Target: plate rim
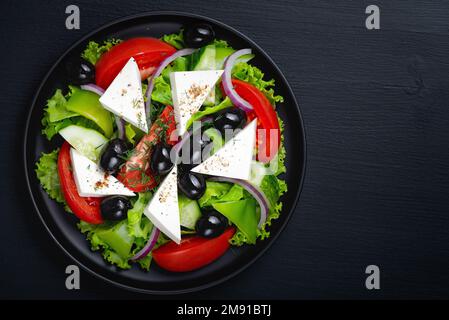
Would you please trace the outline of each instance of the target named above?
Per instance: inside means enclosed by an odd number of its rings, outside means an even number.
[[[306,174],[307,164],[307,141],[303,117],[295,94],[285,76],[270,56],[254,41],[241,32],[225,23],[210,17],[204,15],[183,11],[159,10],[155,11],[148,11],[124,16],[110,21],[99,26],[82,36],[66,49],[63,52],[46,73],[39,85],[33,97],[31,106],[27,113],[22,152],[25,177],[29,197],[31,198],[34,208],[46,230],[57,245],[69,258],[83,269],[93,276],[119,288],[138,293],[156,295],[176,295],[200,291],[210,288],[229,280],[245,270],[258,260],[273,244],[284,230],[291,218],[297,206],[303,187]],[[56,237],[50,229],[45,220],[39,208],[32,190],[31,181],[28,172],[27,149],[29,130],[33,111],[35,108],[39,96],[48,79],[56,67],[73,49],[99,32],[117,24],[145,17],[156,16],[169,16],[171,15],[192,18],[211,22],[233,33],[261,52],[264,57],[271,65],[284,83],[286,91],[290,94],[299,117],[301,125],[302,147],[302,152],[303,162],[301,166],[301,176],[298,187],[297,193],[293,199],[291,208],[276,234],[272,235],[271,241],[267,244],[248,262],[236,270],[222,277],[204,284],[183,289],[167,290],[156,290],[140,288],[121,283],[96,272],[80,261],[71,254]]]

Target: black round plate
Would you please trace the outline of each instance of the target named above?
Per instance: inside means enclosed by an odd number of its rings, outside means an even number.
[[[57,244],[77,263],[91,273],[109,282],[124,288],[147,293],[164,294],[180,293],[203,289],[219,283],[235,275],[250,265],[271,245],[288,221],[296,205],[301,190],[305,167],[305,139],[302,118],[294,95],[284,76],[265,52],[243,34],[220,22],[199,15],[175,12],[151,12],[125,18],[106,25],[87,35],[66,51],[54,65],[44,79],[34,99],[33,104],[28,116],[24,145],[24,159],[27,182],[36,209],[44,225]],[[272,224],[270,238],[259,242],[254,246],[232,247],[222,258],[199,270],[186,273],[171,273],[163,270],[153,263],[149,272],[142,271],[136,266],[129,270],[122,271],[106,263],[98,252],[91,252],[88,242],[76,227],[77,220],[69,214],[65,213],[62,207],[48,197],[40,186],[34,171],[35,164],[42,152],[48,152],[61,145],[62,141],[54,138],[52,142],[48,142],[41,134],[41,120],[46,101],[57,88],[65,89],[68,84],[64,74],[64,66],[67,61],[79,56],[90,40],[99,41],[110,38],[125,39],[138,36],[147,36],[160,37],[164,34],[178,32],[183,25],[204,21],[212,25],[218,38],[227,40],[234,48],[252,48],[256,56],[252,63],[261,68],[268,78],[274,78],[276,82],[276,93],[282,95],[286,100],[278,106],[278,113],[285,123],[284,135],[287,152],[287,173],[286,178],[289,190],[283,198],[284,205],[281,217]]]

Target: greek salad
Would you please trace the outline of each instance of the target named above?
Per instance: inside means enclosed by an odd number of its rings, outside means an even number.
[[[68,87],[57,89],[47,102],[42,119],[43,137],[62,143],[59,148],[41,155],[36,164],[36,174],[45,192],[79,220],[77,227],[86,237],[93,251],[100,251],[106,261],[125,270],[136,264],[147,271],[153,259],[159,267],[172,272],[188,272],[208,265],[224,254],[231,246],[254,245],[270,236],[269,227],[274,219],[278,218],[282,208],[280,198],[288,189],[282,177],[286,170],[284,163],[283,124],[276,111],[276,104],[284,100],[274,92],[275,81],[265,79],[263,72],[250,62],[255,57],[250,49],[236,49],[225,41],[216,38],[213,28],[208,23],[185,25],[178,33],[165,35],[160,38],[142,37],[127,39],[110,39],[100,42],[90,41],[80,57],[65,64]]]

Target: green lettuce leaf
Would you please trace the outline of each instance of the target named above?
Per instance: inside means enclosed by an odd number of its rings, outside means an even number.
[[[286,152],[285,148],[283,144],[281,144],[281,146],[276,156],[272,161],[277,161],[277,168],[275,174],[277,176],[281,174],[286,172],[286,168],[285,163]]]
[[[284,138],[283,134],[284,130],[284,124],[282,119],[278,117],[278,119],[281,135],[281,143],[278,152],[274,158],[270,161],[276,161],[277,163],[276,171],[273,175],[278,176],[283,173],[286,173],[285,159],[286,157],[286,151],[284,143]]]
[[[87,46],[86,48],[81,55],[82,58],[88,61],[94,65],[95,65],[103,53],[107,52],[108,51],[114,46],[122,41],[123,40],[115,39],[110,39],[104,41],[100,43],[94,41],[90,41]]]
[[[172,101],[171,88],[169,82],[166,81],[162,75],[161,75],[154,80],[154,88],[151,95],[152,102],[156,102],[160,103],[164,105],[172,105]]]
[[[152,195],[149,191],[145,193],[139,193],[138,198],[135,202],[132,209],[128,210],[128,218],[127,216],[128,224],[128,231],[130,235],[139,238],[147,239],[152,229],[152,225],[149,219],[145,216],[143,216],[143,212]]]
[[[183,30],[181,29],[179,33],[177,33],[165,35],[160,39],[170,45],[171,45],[177,49],[181,49],[185,47],[183,34]]]
[[[205,193],[198,201],[200,207],[207,207],[211,206],[216,203],[231,202],[246,199],[252,198],[252,196],[243,189],[240,185],[218,182],[210,181],[206,181],[206,189]]]
[[[71,118],[78,115],[76,113],[69,111],[66,107],[68,98],[70,97],[73,91],[71,90],[65,95],[63,94],[61,89],[57,89],[54,94],[51,98],[47,100],[46,108],[44,108],[44,116],[41,121],[43,128],[42,132],[47,138],[49,140],[58,132],[65,127],[72,123]]]
[[[67,110],[66,106],[68,95],[67,98],[62,94],[62,90],[57,89],[55,93],[47,102],[47,107],[45,110],[48,115],[48,122],[55,122],[79,115],[77,113]]]
[[[218,182],[210,181],[206,181],[206,189],[204,194],[198,201],[198,202],[201,208],[210,206],[216,201],[227,193],[228,193],[232,186],[231,184],[227,183]]]
[[[224,215],[234,224],[239,228],[236,233],[230,241],[231,244],[236,245],[241,245],[246,243],[250,244],[254,244],[256,240],[261,234],[257,227],[258,215],[260,214],[256,210],[256,204],[254,198],[247,192],[240,185],[216,182],[212,182],[206,181],[207,185],[205,193],[199,201],[201,207],[207,207],[211,206]]]
[[[177,49],[181,49],[185,48],[183,29],[182,29],[177,33],[169,34],[165,35],[160,39],[170,45],[171,45]],[[228,43],[224,40],[222,40],[214,39],[213,44],[217,47],[224,47],[222,48],[230,47]]]
[[[282,102],[284,101],[283,97],[279,95],[275,95],[273,87],[275,86],[275,80],[273,79],[267,81],[263,79],[264,73],[260,69],[245,62],[241,62],[234,65],[232,72],[232,77],[236,78],[249,83],[253,85],[263,92],[273,106],[278,102]]]
[[[129,269],[131,266],[131,258],[144,247],[148,240],[153,227],[152,223],[143,213],[144,209],[151,198],[152,194],[148,192],[146,193],[139,193],[137,198],[132,199],[133,207],[129,210],[127,219],[119,222],[106,222],[100,225],[93,225],[82,221],[78,223],[78,227],[81,232],[86,234],[87,238],[90,242],[92,250],[96,251],[101,250],[104,259],[109,262],[123,269]],[[137,262],[144,271],[149,269],[151,262],[151,253]],[[155,248],[156,248],[170,240],[161,234],[158,239]]]
[[[244,200],[233,201],[214,203],[213,208],[225,216],[231,222],[238,228],[238,231],[244,234],[249,244],[255,244],[258,236],[258,223],[260,214],[256,211],[256,201],[254,198],[242,199]]]
[[[152,102],[157,102],[164,105],[172,105],[172,96],[170,82],[170,73],[175,72],[186,71],[188,68],[188,59],[185,57],[179,57],[173,61],[170,65],[165,68],[160,76],[155,79],[154,83],[154,87],[151,96]]]
[[[38,179],[43,188],[49,196],[51,198],[60,203],[64,205],[66,211],[71,212],[70,208],[67,205],[65,200],[61,189],[60,180],[58,175],[57,164],[59,149],[55,149],[55,150],[49,153],[42,153],[40,158],[36,165],[35,171]]]
[[[218,39],[214,39],[213,44],[216,48],[231,48],[231,47],[228,43],[227,41]]]
[[[216,202],[226,202],[237,201],[245,198],[247,196],[246,195],[242,186],[235,184],[229,189],[229,191],[221,197],[216,200]]]
[[[170,75],[172,72],[176,72],[187,71],[189,67],[189,61],[187,57],[179,57],[176,59],[163,70],[161,75],[167,83],[170,83]]]
[[[90,242],[92,251],[97,251],[102,250],[102,254],[104,259],[112,264],[114,264],[123,269],[128,269],[132,266],[128,263],[131,256],[131,250],[134,240],[127,232],[127,220],[123,220],[116,223],[107,222],[101,225],[94,225],[81,221],[78,223],[78,227],[81,232],[87,234],[87,238]]]
[[[76,88],[69,85],[69,91],[65,96],[60,89],[57,89],[52,97],[47,102],[47,106],[44,110],[44,115],[41,121],[43,126],[42,133],[49,141],[61,130],[70,125],[77,125],[97,130],[97,131],[102,132],[96,123],[75,113],[68,111],[66,107],[67,101]]]

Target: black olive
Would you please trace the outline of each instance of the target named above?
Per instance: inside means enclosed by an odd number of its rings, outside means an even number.
[[[95,83],[95,68],[93,64],[86,60],[79,58],[80,59],[72,60],[67,63],[66,67],[67,71],[67,76],[70,84],[80,85],[92,83]]]
[[[128,210],[132,207],[130,201],[126,197],[120,196],[111,196],[102,200],[100,205],[101,213],[102,217],[106,220],[110,220],[115,221],[126,219],[127,217]]]
[[[198,24],[195,24],[184,27],[184,41],[187,47],[194,48],[199,48],[208,44],[213,41],[215,37],[215,33],[212,27],[209,24],[202,23]]]
[[[110,141],[108,145],[104,150],[100,160],[100,166],[107,172],[111,174],[116,174],[122,164],[126,161],[126,153],[131,149],[131,145],[122,139],[117,138]]]
[[[199,199],[204,193],[206,189],[206,183],[204,177],[200,174],[187,171],[181,171],[178,180],[178,186],[181,191],[189,198],[193,200]]]
[[[246,113],[241,109],[232,107],[223,110],[216,114],[213,121],[214,127],[220,131],[224,139],[226,136],[226,130],[233,130],[244,127],[246,123]]]
[[[196,223],[196,231],[199,236],[207,238],[214,238],[220,236],[226,229],[229,224],[228,219],[216,210],[212,210],[205,213],[200,217]]]
[[[208,155],[210,155],[213,144],[210,140],[206,140],[201,134],[193,134],[188,141],[187,140],[181,149],[180,159],[181,157],[181,164],[183,169],[188,170],[198,165],[203,162]]]
[[[165,175],[170,172],[174,165],[170,157],[171,149],[168,145],[161,143],[156,145],[152,153],[151,158],[150,165],[152,172],[161,175]]]

